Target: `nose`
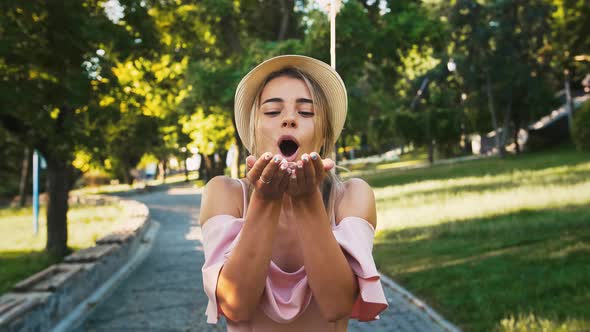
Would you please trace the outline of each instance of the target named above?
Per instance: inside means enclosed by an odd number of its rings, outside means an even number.
[[[285,119],[284,121],[283,119],[282,126],[284,128],[296,128],[297,126],[296,121],[293,119]]]
[[[291,112],[286,112],[288,113],[285,117],[282,122],[282,128],[295,128],[297,127],[297,123],[296,119],[292,114]]]

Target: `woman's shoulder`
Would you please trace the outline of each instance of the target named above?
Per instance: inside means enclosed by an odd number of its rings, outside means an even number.
[[[201,226],[203,226],[207,220],[216,215],[228,215],[240,218],[243,207],[243,192],[242,187],[238,180],[225,176],[216,176],[207,182],[202,193],[200,210],[199,215],[199,221]]]
[[[344,182],[342,188],[339,199],[336,205],[336,212],[337,222],[347,217],[352,216],[361,218],[367,221],[375,228],[376,226],[376,213],[375,198],[373,190],[365,180],[358,178],[351,178]]]

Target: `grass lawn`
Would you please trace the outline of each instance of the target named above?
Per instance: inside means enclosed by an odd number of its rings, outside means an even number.
[[[19,209],[9,208],[0,209],[0,294],[7,292],[17,282],[59,261],[59,260],[46,254],[43,250],[46,242],[46,227],[45,210],[42,206],[40,213],[39,224],[39,231],[37,235],[33,235],[32,216],[32,208]],[[116,221],[120,220],[124,212],[121,206],[115,205],[107,205],[105,206],[74,206],[69,209],[68,216],[68,247],[75,250],[93,246],[97,239],[113,231],[117,226]]]
[[[555,150],[509,157],[504,160],[493,158],[405,171],[393,171],[387,175],[379,174],[365,179],[374,187],[378,211],[378,231],[374,253],[378,268],[431,305],[445,317],[467,331],[590,331],[590,154],[578,152],[567,146]]]

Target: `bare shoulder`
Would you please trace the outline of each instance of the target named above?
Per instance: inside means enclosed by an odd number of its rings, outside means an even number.
[[[238,180],[223,176],[216,176],[209,181],[204,188],[202,196],[199,217],[200,226],[202,226],[212,217],[218,215],[229,215],[237,217],[241,216],[243,205],[243,192],[242,187]]]
[[[340,196],[339,202],[337,202],[337,223],[345,217],[354,216],[364,219],[374,227],[376,227],[376,221],[377,223],[375,200],[374,192],[367,182],[358,178],[353,178],[344,182],[343,191]]]

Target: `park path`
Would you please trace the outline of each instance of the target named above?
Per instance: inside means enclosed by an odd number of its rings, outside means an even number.
[[[149,207],[152,219],[161,224],[151,252],[142,264],[94,311],[77,331],[225,331],[225,323],[211,325],[206,323],[204,314],[207,303],[207,299],[202,288],[201,269],[204,259],[200,238],[201,234],[198,222],[198,212],[201,197],[200,189],[188,187],[174,187],[166,191],[135,196],[132,198],[144,203]],[[398,289],[388,287],[384,284],[387,298],[390,304],[390,308],[381,314],[381,319],[366,324],[351,320],[348,331],[446,331],[443,327],[424,310],[415,305]]]

